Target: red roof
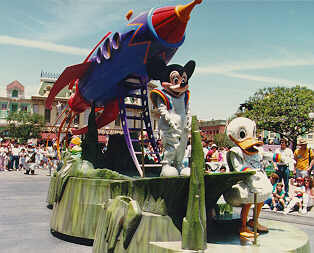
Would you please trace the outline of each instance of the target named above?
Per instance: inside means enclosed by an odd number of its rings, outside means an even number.
[[[17,88],[19,90],[24,91],[24,86],[18,81],[16,80],[7,85],[6,89],[9,90],[13,90],[11,89]]]

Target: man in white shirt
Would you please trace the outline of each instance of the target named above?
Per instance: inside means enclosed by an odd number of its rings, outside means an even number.
[[[13,165],[14,165],[13,163],[15,163],[15,169],[16,170],[18,171],[19,169],[19,154],[20,150],[18,144],[15,143],[12,147],[12,154],[13,158],[12,160],[11,169],[13,169]]]
[[[288,197],[289,189],[289,176],[290,172],[289,167],[289,162],[287,161],[293,161],[293,153],[291,149],[287,147],[288,141],[285,139],[281,139],[280,142],[280,148],[278,148],[275,150],[275,154],[279,154],[282,157],[286,157],[285,162],[281,162],[275,163],[274,161],[274,168],[279,177],[279,181],[278,182],[284,181],[285,194],[287,198]]]

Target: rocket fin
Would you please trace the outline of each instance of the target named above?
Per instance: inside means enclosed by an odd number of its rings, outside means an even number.
[[[52,103],[57,94],[65,87],[70,84],[70,82],[82,77],[86,72],[89,68],[91,64],[90,62],[87,62],[79,64],[70,66],[65,69],[56,82],[50,91],[49,95],[46,101],[46,108],[51,109],[52,105]]]
[[[103,110],[102,114],[97,117],[96,120],[97,129],[99,129],[108,124],[116,119],[119,113],[119,100],[117,99],[107,104],[103,109]],[[75,135],[80,135],[86,133],[88,129],[88,127],[87,126],[80,129],[71,129],[72,134]]]

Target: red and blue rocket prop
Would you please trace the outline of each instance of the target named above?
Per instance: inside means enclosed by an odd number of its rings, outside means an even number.
[[[126,115],[126,108],[143,109],[143,116],[140,120],[144,120],[148,136],[154,149],[157,154],[157,147],[153,135],[148,109],[147,88],[147,84],[150,78],[147,73],[146,66],[150,59],[157,56],[163,59],[167,64],[185,40],[185,30],[190,17],[190,14],[194,7],[202,2],[202,0],[195,0],[188,4],[183,5],[154,8],[130,20],[132,12],[128,12],[127,19],[130,21],[118,32],[109,32],[104,37],[95,47],[87,57],[83,63],[67,67],[58,79],[52,88],[46,102],[46,108],[51,109],[54,98],[63,88],[69,85],[70,90],[75,85],[75,93],[69,99],[68,104],[70,108],[65,118],[60,125],[59,138],[61,130],[65,126],[66,119],[71,119],[67,122],[69,127],[75,115],[83,112],[90,107],[92,103],[95,103],[97,111],[103,111],[96,119],[97,128],[100,128],[108,124],[116,119],[120,113],[123,128],[131,155],[141,175],[143,174],[140,170],[131,142],[127,120],[131,118]],[[142,99],[142,106],[134,106],[124,104],[124,97],[134,97]],[[72,129],[72,133],[76,135],[86,133],[87,127],[80,129]],[[135,121],[137,117],[132,116]],[[139,96],[137,91],[141,91]]]

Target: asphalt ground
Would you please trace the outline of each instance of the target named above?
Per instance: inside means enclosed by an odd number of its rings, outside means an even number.
[[[92,247],[67,242],[54,237],[50,232],[49,225],[51,210],[47,208],[46,197],[49,184],[49,177],[46,170],[37,170],[35,175],[26,175],[21,171],[0,172],[0,253],[20,253],[24,252],[31,253],[80,253],[92,253]]]
[[[82,253],[92,253],[92,247],[71,243],[54,237],[50,232],[49,225],[51,210],[47,208],[46,200],[49,183],[49,176],[47,176],[47,170],[37,170],[35,175],[26,175],[21,171],[10,171],[0,172],[0,253],[19,253],[23,252],[32,253],[57,253],[65,253],[69,252]],[[314,207],[306,216],[297,212],[293,212],[286,215],[281,212],[274,212],[270,210],[263,209],[261,213],[260,218],[280,221],[290,223],[308,234],[312,251],[314,252]],[[239,208],[234,210],[239,213]]]

